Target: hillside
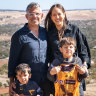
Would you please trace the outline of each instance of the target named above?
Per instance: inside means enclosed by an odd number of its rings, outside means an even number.
[[[17,30],[23,26],[25,22],[27,22],[26,18],[25,17],[25,12],[23,11],[0,11],[0,37],[1,35],[0,39],[1,37],[0,42],[0,58],[4,58],[8,56],[9,49],[10,43],[10,39],[8,41],[8,38],[10,38],[11,38],[12,34]],[[86,36],[87,37],[90,48],[92,48],[96,46],[96,10],[76,10],[74,11],[66,11],[67,16],[69,21],[74,24],[76,24],[78,27],[79,25],[79,27]],[[43,27],[45,17],[47,12],[48,11],[43,11],[44,14],[41,24]],[[7,40],[7,41],[4,41],[6,38]],[[2,39],[3,38],[3,42]],[[7,46],[9,47],[6,47]],[[4,48],[6,49],[3,49]]]
[[[8,83],[9,82],[5,80],[8,80],[7,75],[8,74],[6,74],[8,70],[7,71],[8,63],[9,52],[10,44],[10,40],[13,33],[24,25],[25,21],[26,23],[27,21],[24,15],[25,15],[25,12],[21,11],[23,12],[17,11],[0,11],[0,84],[2,81],[2,84]],[[77,10],[73,11],[69,11],[65,12],[67,13],[68,20],[72,23],[76,24],[82,31],[86,36],[91,49],[92,59],[93,60],[96,62],[96,49],[93,49],[94,46],[96,46],[96,10]],[[92,85],[96,85],[96,65],[94,65],[96,64],[92,65],[92,69],[89,70],[89,75],[90,75],[88,79],[87,83],[91,83],[93,84],[88,84],[87,87],[86,96],[96,96],[96,95],[92,95],[95,94],[96,90],[96,86],[92,87],[94,86]],[[42,20],[41,25],[43,26],[44,21],[47,11],[43,11],[44,15],[43,19]]]
[[[76,10],[74,11],[66,11],[67,16],[69,21],[70,21],[80,27],[80,28],[87,37],[88,39],[89,44],[91,48],[95,46],[96,44],[96,31],[95,33],[96,29],[96,10]],[[26,21],[27,23],[27,21],[25,17],[25,12],[21,11],[0,11],[0,35],[9,35],[11,36],[15,31],[23,26]],[[44,21],[47,11],[43,11],[44,15],[41,23],[42,26],[44,23]]]
[[[79,27],[86,36],[87,37],[90,48],[92,48],[96,46],[96,10],[74,10],[72,11],[66,11],[67,16],[69,21],[72,23],[78,25],[76,26],[80,26]],[[7,11],[3,10],[5,11],[0,11],[0,33],[1,37],[4,36],[5,36],[6,40],[9,37],[10,38],[14,32],[23,26],[25,22],[27,22],[26,18],[25,17],[25,12],[23,11]],[[48,11],[43,11],[44,14],[41,24],[43,27],[45,17],[47,12]],[[1,39],[0,42],[0,46],[1,44],[2,46],[4,40],[2,41]],[[9,42],[5,42],[4,44],[7,45],[5,44],[9,45],[10,39]]]
[[[3,25],[8,24],[21,24],[27,22],[25,16],[24,17],[25,13],[26,12],[14,11],[0,11],[0,25],[5,24]],[[78,10],[80,11],[77,10],[75,11],[66,11],[67,16],[69,20],[92,20],[96,19],[96,10]],[[47,12],[45,11],[43,11],[44,15],[43,20],[45,17]]]

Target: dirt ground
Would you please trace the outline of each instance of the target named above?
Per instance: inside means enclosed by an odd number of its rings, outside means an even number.
[[[86,88],[87,88],[85,92],[85,96],[96,96],[96,83],[91,83],[93,84],[88,84]]]
[[[6,41],[11,40],[11,36],[8,36],[4,35],[6,36],[0,35],[0,41]]]
[[[5,94],[8,93],[9,89],[10,88],[0,88],[0,95],[1,96],[1,94]]]
[[[6,59],[0,59],[0,66],[5,65],[3,64],[8,64],[8,58],[4,58]]]

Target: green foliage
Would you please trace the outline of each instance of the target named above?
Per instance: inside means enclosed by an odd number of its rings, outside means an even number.
[[[86,21],[82,20],[75,20],[73,21],[69,21],[72,23],[78,26],[82,32],[86,35],[90,48],[93,48],[96,44],[96,20],[84,20]],[[4,34],[3,35],[5,34],[6,35],[11,35],[12,37],[12,34],[22,27],[24,24],[8,24],[6,25],[0,25],[0,35]],[[9,47],[8,42],[2,41],[4,42],[0,42],[0,58],[4,58],[8,57]],[[3,43],[8,45],[4,46],[6,45],[3,45]],[[6,48],[3,48],[4,47]]]
[[[9,51],[10,45],[10,41],[0,41],[0,59],[1,59],[5,58],[9,56]]]
[[[95,60],[96,56],[96,49],[91,49],[91,54],[92,58],[96,63],[96,58]]]
[[[7,96],[9,95],[3,94],[0,96]]]
[[[9,24],[5,25],[0,25],[0,35],[8,35],[12,36],[12,34],[22,27],[24,24]],[[8,57],[9,55],[10,41],[0,41],[0,59]]]
[[[9,79],[8,81],[7,79],[6,81],[9,86],[10,82]]]
[[[4,64],[4,65],[0,67],[0,73],[1,75],[5,73],[8,74],[8,64]]]
[[[71,21],[72,23],[78,26],[79,26],[80,29],[86,36],[87,37],[90,48],[93,48],[96,44],[96,20],[87,20],[85,21],[81,20],[77,20],[75,21]]]
[[[0,81],[0,86],[1,88],[2,84]]]
[[[89,75],[86,79],[87,84],[89,84],[91,80],[96,80],[96,63],[93,65],[92,66],[89,70],[88,68],[89,74]]]
[[[18,24],[20,25],[16,24],[8,24],[6,25],[0,25],[0,35],[4,34],[4,35],[8,34],[6,35],[11,35],[20,28],[22,28],[20,27],[24,24]]]

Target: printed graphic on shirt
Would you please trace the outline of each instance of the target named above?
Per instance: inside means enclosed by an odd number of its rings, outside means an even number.
[[[33,96],[33,94],[35,90],[29,90],[31,96]]]
[[[77,72],[75,68],[75,65],[73,64],[61,64],[60,67],[61,65],[61,70],[62,71],[58,72],[57,77],[57,79],[55,83],[54,82],[55,88],[55,96],[79,96],[79,87],[80,83],[77,79]]]

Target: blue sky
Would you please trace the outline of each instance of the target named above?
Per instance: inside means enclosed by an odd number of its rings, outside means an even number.
[[[54,4],[59,3],[63,5],[66,10],[77,9],[96,9],[96,0],[0,0],[0,9],[5,9],[20,10],[25,10],[27,5],[31,2],[35,2],[39,3],[42,9],[45,10],[43,9],[48,9]]]

